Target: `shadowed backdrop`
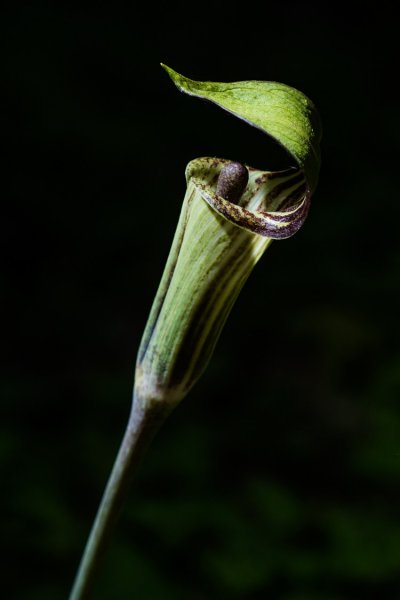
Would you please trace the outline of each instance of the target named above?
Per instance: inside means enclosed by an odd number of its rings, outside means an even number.
[[[400,215],[397,190],[398,100],[391,91],[392,13],[364,11],[352,16],[338,9],[317,14],[311,5],[284,2],[247,13],[209,11],[193,17],[173,9],[166,15],[111,6],[89,11],[44,3],[9,11],[2,23],[2,136],[6,154],[3,188],[2,250],[3,352],[0,385],[2,411],[0,445],[3,491],[1,496],[2,586],[9,600],[52,600],[66,598],[129,414],[134,363],[140,339],[171,243],[185,189],[184,170],[191,158],[216,155],[271,170],[291,163],[274,142],[214,106],[179,94],[159,65],[160,60],[192,79],[217,81],[276,80],[300,89],[316,103],[323,121],[322,170],[308,220],[294,239],[273,243],[249,279],[231,314],[207,372],[157,436],[137,477],[105,561],[94,598],[151,600],[260,599],[294,600],[391,599],[400,596],[400,486],[400,365],[398,303],[400,255],[397,229]]]

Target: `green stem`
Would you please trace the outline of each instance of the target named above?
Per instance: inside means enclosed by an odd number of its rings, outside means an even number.
[[[169,412],[163,407],[156,406],[155,408],[144,410],[141,402],[135,398],[126,430],[93,525],[89,536],[69,600],[84,600],[88,598],[99,567],[101,558],[107,547],[110,536],[115,525],[128,492],[131,480],[148,446]]]

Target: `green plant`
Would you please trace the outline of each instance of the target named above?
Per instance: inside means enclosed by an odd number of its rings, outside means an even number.
[[[191,161],[186,170],[187,189],[179,221],[166,267],[154,302],[138,353],[132,409],[126,432],[90,535],[70,599],[85,599],[92,585],[98,564],[118,515],[133,473],[156,432],[167,416],[185,396],[201,375],[207,365],[226,319],[246,279],[272,240],[286,238],[296,233],[307,217],[311,196],[316,186],[319,168],[320,125],[313,103],[300,92],[280,83],[256,81],[229,83],[196,82],[186,78],[163,65],[179,89],[193,96],[211,101],[275,138],[293,156],[296,167],[276,172],[262,171],[223,159],[215,158],[201,158]]]

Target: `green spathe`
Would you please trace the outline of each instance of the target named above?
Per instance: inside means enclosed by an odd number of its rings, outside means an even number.
[[[296,233],[307,217],[311,196],[318,178],[320,126],[314,105],[304,94],[286,85],[272,82],[250,81],[231,83],[198,82],[188,79],[162,64],[180,91],[211,101],[275,138],[295,158],[296,168],[278,172],[260,171],[247,166],[249,177],[248,185],[237,202],[231,202],[217,193],[217,181],[222,168],[231,161],[215,158],[202,158],[191,161],[186,170],[187,188],[178,225],[166,267],[147,323],[138,354],[135,381],[135,399],[145,410],[160,404],[175,405],[185,396],[205,369],[227,317],[246,279],[273,239],[284,239]]]
[[[303,173],[293,169],[280,172],[268,172],[247,167],[250,181],[237,206],[216,195],[216,184],[220,172],[229,161],[213,158],[199,158],[190,162],[186,170],[187,188],[175,236],[165,270],[148,320],[139,351],[135,380],[135,399],[147,408],[161,403],[173,406],[183,398],[201,375],[207,365],[226,319],[238,295],[251,271],[273,239],[281,239],[293,235],[303,223],[308,211],[308,197]],[[287,211],[279,210],[281,206],[289,204]]]
[[[319,117],[314,105],[310,99],[301,92],[289,86],[276,82],[254,81],[247,81],[227,83],[211,82],[200,82],[189,79],[179,74],[169,67],[161,64],[179,89],[187,94],[211,101],[243,120],[265,132],[277,140],[294,158],[300,168],[304,170],[307,182],[312,193],[316,187],[320,165],[320,152],[319,145],[322,131]]]

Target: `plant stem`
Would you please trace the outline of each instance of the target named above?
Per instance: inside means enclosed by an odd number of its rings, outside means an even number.
[[[89,536],[69,600],[84,600],[88,598],[103,554],[107,547],[110,536],[117,520],[128,491],[131,480],[149,444],[169,413],[164,406],[158,406],[145,410],[138,398],[135,398],[133,404],[127,427],[103,496]]]

